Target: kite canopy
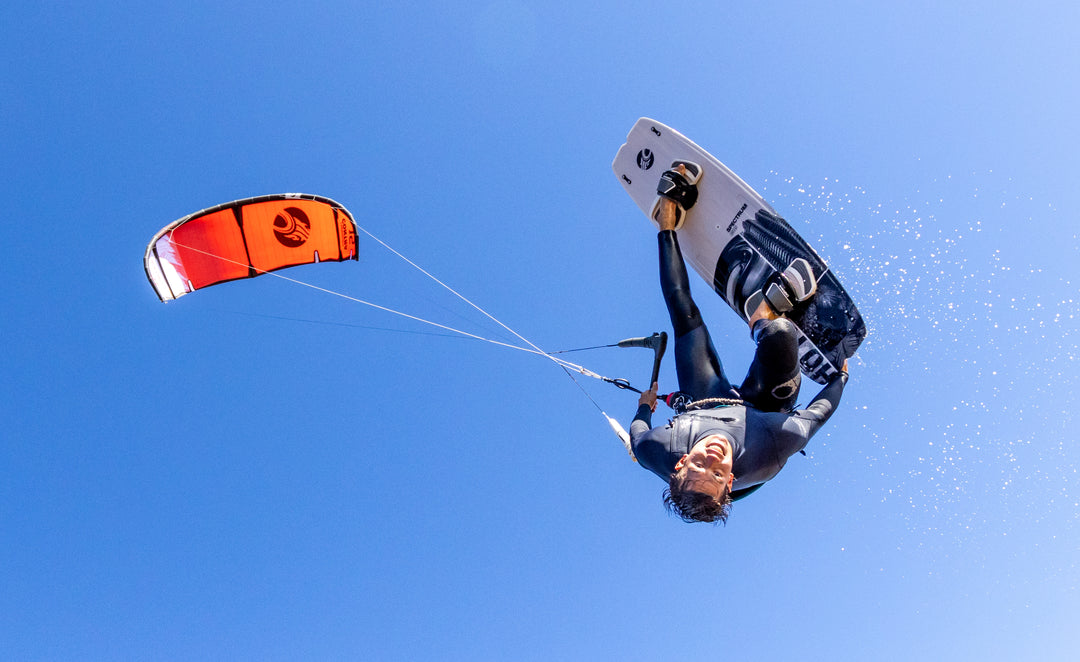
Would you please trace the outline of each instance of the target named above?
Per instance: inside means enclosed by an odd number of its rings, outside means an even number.
[[[332,199],[306,194],[278,194],[244,199],[209,208],[182,218],[163,228],[149,243],[144,260],[147,276],[162,302],[172,300],[192,291],[227,281],[252,277],[288,267],[325,261],[358,260],[356,223],[346,209]]]

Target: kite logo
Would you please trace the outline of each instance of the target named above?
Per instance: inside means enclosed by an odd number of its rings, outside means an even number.
[[[310,235],[311,225],[307,216],[301,209],[294,207],[287,207],[276,216],[273,222],[275,238],[283,245],[290,248],[296,248],[304,244]]]
[[[646,148],[638,152],[636,161],[638,166],[641,170],[646,171],[650,169],[654,162],[654,156],[651,150]]]

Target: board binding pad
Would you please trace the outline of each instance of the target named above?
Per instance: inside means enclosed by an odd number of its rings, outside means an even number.
[[[822,385],[837,373],[867,335],[866,327],[855,305],[834,274],[811,246],[752,188],[709,153],[672,128],[646,117],[638,120],[617,153],[612,165],[615,175],[645,216],[657,226],[651,215],[661,174],[676,160],[693,161],[704,170],[698,185],[699,196],[678,232],[684,259],[745,322],[745,299],[766,287],[770,278],[788,266],[793,259],[801,257],[809,262],[818,282],[816,294],[785,315],[799,328],[799,360],[803,373]]]

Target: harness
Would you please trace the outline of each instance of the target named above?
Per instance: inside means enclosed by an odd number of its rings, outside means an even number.
[[[740,406],[751,407],[748,403],[741,399],[727,398],[708,398],[689,403],[685,405],[684,412],[679,413],[710,409],[717,409],[735,406]]]

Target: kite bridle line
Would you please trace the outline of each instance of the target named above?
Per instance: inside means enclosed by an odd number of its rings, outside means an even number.
[[[513,329],[508,326],[469,299],[387,244],[365,228],[355,223],[355,227],[392,253],[513,335],[532,348],[533,352],[551,360],[561,367],[576,382],[570,372],[571,368],[582,374],[613,384],[620,388],[634,391],[640,394],[640,390],[634,388],[624,379],[615,379],[604,377],[581,366],[558,358],[543,350]],[[614,345],[620,347],[640,346],[654,348],[655,358],[650,385],[657,380],[661,357],[666,349],[667,333],[658,333],[649,338],[624,340]],[[586,393],[587,397],[595,404],[597,403]]]
[[[523,347],[480,336],[377,304],[274,272],[257,269],[249,264],[233,260],[201,249],[176,242],[169,232],[169,241],[175,245],[222,261],[253,269],[261,275],[269,275],[282,280],[354,302],[467,337],[496,345],[545,357],[557,364],[605,419],[623,444],[630,456],[636,461],[632,449],[630,437],[617,420],[609,416],[574,376],[573,372],[610,383],[620,388],[640,392],[623,379],[616,379],[603,376],[584,367],[556,357],[544,351],[471,301],[392,248],[365,229],[357,225],[363,232],[410,265],[530,346]]]
[[[356,227],[389,251],[485,316],[522,341],[538,354],[556,363],[607,421],[609,425],[622,442],[630,456],[637,462],[632,449],[630,436],[617,420],[608,415],[571,372],[571,367],[581,374],[596,378],[615,385],[620,388],[641,392],[634,388],[625,380],[607,378],[578,365],[569,363],[546,352],[479,306],[388,245],[354,220]],[[653,373],[654,382],[659,369],[659,363],[663,350],[657,351]],[[663,345],[666,349],[666,334],[663,334]]]
[[[629,436],[622,428],[615,419],[611,418],[571,373],[571,369],[579,373],[614,385],[619,388],[641,393],[641,391],[631,386],[627,380],[606,377],[580,366],[556,357],[540,348],[516,331],[496,318],[478,305],[390,246],[365,228],[356,223],[354,218],[355,227],[392,253],[516,337],[530,347],[534,353],[543,356],[557,364],[578,387],[586,397],[600,412],[606,419],[633,457],[629,442]],[[639,344],[628,341],[619,342],[617,346],[648,346],[654,348],[655,356],[651,384],[656,381],[662,356],[666,348],[667,337],[666,333],[653,335],[654,344]],[[516,347],[522,351],[526,348]]]
[[[282,280],[354,302],[469,338],[547,358],[561,368],[608,421],[625,444],[629,444],[628,437],[615,420],[610,417],[574,376],[575,373],[603,381],[622,389],[641,393],[640,389],[634,388],[626,379],[606,377],[589,369],[546,352],[504,323],[362,227],[357,224],[357,228],[392,253],[516,337],[529,346],[524,347],[489,338],[458,329],[339,292],[280,274],[276,272],[257,269],[249,264],[230,259],[199,248],[176,242],[170,231],[168,237],[172,244],[215,259],[252,269],[261,275],[268,275]],[[663,350],[653,347],[656,354],[653,373],[654,382]],[[608,346],[653,346],[640,344],[628,344],[624,342]],[[666,333],[662,335],[666,346]]]

